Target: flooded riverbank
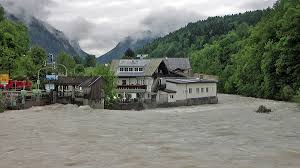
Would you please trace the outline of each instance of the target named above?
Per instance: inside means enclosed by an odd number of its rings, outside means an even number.
[[[268,168],[281,167],[298,168],[300,164],[300,112],[296,104],[228,95],[219,95],[220,104],[214,105],[209,105],[136,111],[121,111],[93,110],[88,107],[79,107],[71,105],[55,105],[43,107],[35,107],[31,109],[18,111],[10,111],[0,114],[0,167],[7,168],[36,168],[47,167],[51,168],[74,167],[82,168],[111,167],[116,168],[165,167],[192,168],[197,167],[230,168],[234,167],[251,168],[263,167]],[[259,114],[255,113],[259,105],[264,105],[273,110],[271,114]]]

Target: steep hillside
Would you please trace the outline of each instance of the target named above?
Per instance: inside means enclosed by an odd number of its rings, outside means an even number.
[[[205,20],[199,21],[195,23],[190,23],[185,27],[178,30],[164,37],[157,39],[152,43],[143,47],[139,52],[149,54],[150,57],[187,57],[189,52],[193,50],[198,50],[203,48],[207,44],[212,42],[220,36],[226,34],[230,31],[234,29],[242,23],[246,23],[248,25],[254,25],[260,20],[264,13],[264,11],[254,11],[252,12],[247,12],[242,14],[230,15],[222,17],[211,17]]]
[[[176,56],[187,56],[191,60],[194,72],[218,75],[220,80],[218,84],[218,88],[220,92],[243,95],[247,96],[281,100],[292,100],[300,89],[300,61],[299,57],[300,49],[300,4],[299,0],[279,0],[272,8],[262,11],[248,12],[243,14],[221,17],[210,18],[206,20],[191,24],[163,38],[158,39],[146,46],[141,51],[144,53],[149,53],[151,57]]]
[[[80,47],[77,41],[70,41],[64,34],[64,33],[56,29],[50,25],[44,22],[33,17],[30,22],[31,23],[26,23],[28,29],[30,40],[30,46],[37,45],[43,48],[48,52],[46,53],[52,53],[55,55],[59,54],[61,52],[65,52],[73,56],[78,55],[82,57],[88,56],[87,55]],[[24,22],[23,19],[18,18],[13,15],[9,14],[6,16],[11,20]]]
[[[132,37],[128,37],[124,40],[118,43],[117,46],[107,53],[97,58],[98,63],[104,64],[109,62],[114,59],[118,59],[122,57],[125,51],[129,48],[134,49],[132,50],[137,50],[141,48],[147,44],[151,43],[154,39],[153,37],[149,36],[136,40],[136,39]]]

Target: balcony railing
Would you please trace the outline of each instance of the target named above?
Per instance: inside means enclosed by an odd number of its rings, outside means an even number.
[[[147,88],[147,86],[145,85],[119,85],[118,88],[120,90],[146,90]]]

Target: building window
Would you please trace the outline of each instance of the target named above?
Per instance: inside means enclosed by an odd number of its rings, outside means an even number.
[[[206,88],[206,92],[208,93],[209,92],[209,88]]]
[[[128,68],[125,68],[125,72],[128,72]]]
[[[203,93],[204,92],[204,88],[201,88],[201,93]]]
[[[139,68],[135,68],[135,71],[138,72],[139,70]]]
[[[192,94],[192,88],[189,88],[189,94]]]
[[[139,71],[142,72],[143,70],[143,68],[139,68]]]
[[[126,85],[126,80],[122,80],[122,85]]]
[[[120,68],[120,71],[123,72],[124,70],[124,68]]]
[[[129,71],[132,72],[133,70],[133,68],[129,68]]]
[[[198,88],[196,88],[197,95],[198,94],[200,93],[200,89]]]
[[[174,97],[174,95],[170,95],[170,98],[173,99]]]

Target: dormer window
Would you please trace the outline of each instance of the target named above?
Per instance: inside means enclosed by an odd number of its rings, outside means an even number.
[[[120,68],[120,72],[123,72],[124,70],[124,68]]]
[[[128,72],[128,68],[125,68],[125,72]]]
[[[133,68],[129,68],[129,71],[132,72],[133,70]]]
[[[139,70],[139,68],[135,68],[135,72],[138,72]]]
[[[143,70],[143,68],[139,68],[139,71],[142,72]]]

